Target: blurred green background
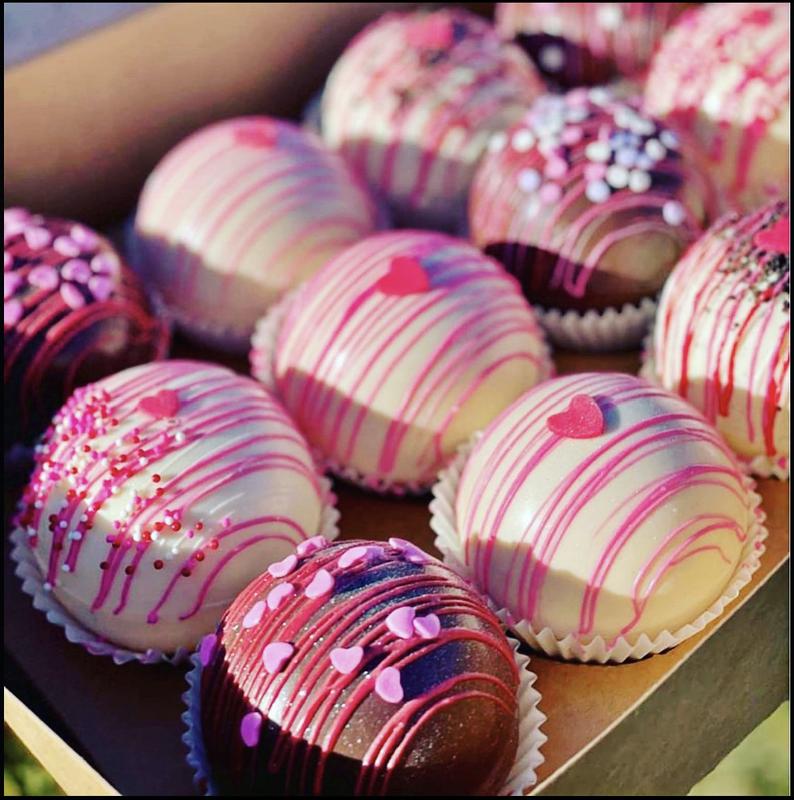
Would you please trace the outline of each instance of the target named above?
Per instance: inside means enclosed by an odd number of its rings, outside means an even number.
[[[692,790],[691,796],[787,796],[790,792],[789,769],[789,703],[786,702],[753,732],[711,773]],[[4,736],[4,796],[62,794],[50,777],[27,752],[18,740],[5,727]]]

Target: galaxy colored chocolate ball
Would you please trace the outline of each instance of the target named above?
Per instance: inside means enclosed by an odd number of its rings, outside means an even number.
[[[462,441],[487,423],[514,399],[551,373],[553,367],[536,317],[514,280],[499,265],[466,242],[444,234],[405,230],[374,235],[345,251],[328,263],[296,293],[275,336],[275,344],[270,337],[254,337],[252,356],[253,372],[271,385],[310,442],[336,472],[375,488],[426,488]]]
[[[543,84],[528,58],[517,46],[502,41],[488,21],[458,8],[388,13],[364,29],[348,46],[330,73],[323,96],[321,121],[324,140],[343,155],[391,207],[399,225],[434,228],[458,232],[465,221],[465,202],[475,165],[485,147],[489,135],[517,119],[523,107],[543,91]]]
[[[496,7],[496,27],[503,36],[517,41],[529,54],[539,69],[550,82],[561,87],[602,84],[616,77],[637,77],[648,65],[665,32],[690,4],[686,3],[498,3]]]
[[[340,156],[327,149],[315,134],[286,121],[265,117],[248,117],[222,121],[203,128],[175,146],[157,166],[147,180],[139,201],[131,243],[133,262],[159,292],[182,332],[204,344],[228,351],[245,352],[256,320],[282,295],[300,283],[337,252],[372,232],[378,226],[379,214],[367,191]]]
[[[651,641],[665,632],[680,634],[721,598],[754,547],[758,519],[752,485],[723,439],[698,411],[676,395],[630,375],[606,372],[569,375],[545,382],[522,397],[485,430],[464,465],[453,504],[455,548],[475,585],[510,613],[516,631],[534,645],[545,630],[558,640],[569,638],[579,648],[601,638],[609,649],[623,639],[632,646],[646,636]]]
[[[296,552],[245,587],[224,616],[216,633],[206,637],[200,646],[200,697],[190,708],[195,735],[201,736],[211,788],[221,794],[280,796],[497,795],[504,787],[516,756],[519,732],[518,704],[519,674],[513,652],[497,619],[478,594],[451,569],[404,540],[356,541],[333,544],[318,539],[305,542]]]
[[[36,453],[36,466],[14,519],[39,567],[43,586],[88,631],[116,645],[141,652],[152,648],[171,653],[182,647],[191,647],[216,625],[225,608],[253,577],[289,554],[297,544],[322,532],[331,501],[304,440],[280,405],[258,383],[218,365],[175,360],[134,367],[77,390],[54,419]]]
[[[585,311],[622,307],[655,296],[680,256],[704,228],[712,200],[711,188],[670,130],[638,111],[635,103],[617,99],[608,89],[575,89],[563,96],[548,95],[535,102],[516,126],[491,138],[489,152],[480,164],[471,192],[469,214],[472,241],[499,260],[519,279],[529,300],[546,309]]]
[[[706,3],[684,15],[665,38],[650,68],[644,94],[645,108],[698,144],[707,156],[707,166],[722,190],[722,198],[730,208],[751,211],[768,202],[789,195],[790,96],[790,5],[786,3]]]
[[[719,220],[689,251],[674,270],[662,293],[646,367],[650,379],[679,394],[699,408],[720,431],[735,451],[761,475],[788,476],[789,464],[790,375],[790,215],[788,202],[776,202],[748,215],[732,213]]]
[[[169,339],[167,327],[156,317],[139,281],[105,238],[80,223],[40,216],[21,208],[4,210],[4,434],[7,445],[16,442],[28,443],[45,428],[52,416],[75,388],[127,367],[165,356]]]

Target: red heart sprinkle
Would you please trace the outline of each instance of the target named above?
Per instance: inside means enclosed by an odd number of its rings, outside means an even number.
[[[388,295],[401,296],[423,293],[430,289],[430,283],[427,273],[419,260],[410,256],[399,256],[392,259],[388,272],[378,280],[375,286],[376,290]]]
[[[578,395],[573,397],[567,410],[561,413],[553,415],[547,418],[547,426],[549,430],[563,437],[577,439],[594,438],[604,433],[605,423],[602,411],[596,401],[588,395]]]
[[[777,220],[772,226],[756,233],[754,239],[755,246],[763,250],[768,251],[789,254],[790,250],[790,217],[787,215]]]
[[[266,121],[264,122],[247,124],[237,129],[234,133],[234,137],[236,142],[242,145],[257,148],[269,148],[277,145],[278,135],[277,127],[273,122]]]
[[[139,402],[138,407],[140,410],[158,419],[170,418],[175,416],[179,408],[179,399],[176,391],[170,390],[162,390],[156,394],[143,398]]]

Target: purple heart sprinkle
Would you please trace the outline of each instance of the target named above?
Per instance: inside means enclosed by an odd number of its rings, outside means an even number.
[[[394,704],[399,703],[403,700],[404,694],[401,682],[399,669],[392,667],[387,667],[378,675],[375,685],[375,692],[386,702]]]
[[[414,634],[414,625],[415,611],[412,607],[406,606],[400,606],[389,614],[386,619],[386,628],[400,639],[410,639]]]
[[[66,280],[81,283],[86,283],[92,276],[92,272],[88,263],[82,259],[71,258],[61,266],[61,276]]]
[[[330,654],[330,658],[333,668],[338,672],[345,675],[350,674],[355,671],[360,664],[363,658],[364,652],[363,648],[359,646],[354,646],[349,648],[338,647],[333,649]]]
[[[326,569],[320,569],[315,575],[305,590],[305,596],[311,599],[322,597],[332,592],[334,585],[334,578]]]
[[[74,258],[80,255],[81,250],[77,243],[74,240],[67,236],[58,236],[53,243],[53,249],[58,253],[69,258]]]
[[[281,672],[288,661],[291,657],[294,651],[294,646],[286,642],[272,642],[265,647],[263,653],[263,661],[265,669],[269,674],[273,675]]]
[[[29,227],[24,232],[24,238],[29,248],[33,250],[39,250],[49,247],[52,241],[52,236],[47,229],[38,227]]]
[[[21,276],[18,272],[12,272],[8,273],[4,273],[4,300],[6,300],[13,296],[17,289],[23,284],[23,280]]]
[[[259,624],[264,614],[266,607],[266,602],[262,600],[258,600],[251,608],[244,617],[242,621],[242,627],[246,629],[254,627]]]
[[[67,305],[74,310],[82,308],[85,304],[85,299],[79,289],[73,283],[63,283],[60,288],[60,293],[62,298]]]
[[[430,614],[423,617],[417,617],[414,619],[413,626],[415,633],[422,638],[431,640],[437,638],[440,632],[441,628],[440,620],[438,616],[434,614]]]
[[[328,546],[329,542],[327,538],[321,535],[318,535],[310,538],[300,543],[296,548],[296,552],[299,557],[306,557]]]
[[[113,291],[113,282],[110,278],[99,275],[94,275],[88,279],[88,287],[91,292],[98,302],[104,302],[109,298]]]
[[[298,561],[296,554],[290,554],[280,561],[271,564],[268,568],[268,573],[272,576],[276,578],[284,577],[291,573],[296,568]]]
[[[257,711],[252,711],[243,716],[240,727],[240,732],[242,740],[246,747],[252,748],[257,746],[259,740],[262,721],[261,714]]]
[[[216,634],[212,633],[204,636],[201,641],[199,651],[200,662],[203,666],[207,666],[214,654],[217,642],[217,638]]]
[[[43,290],[54,290],[60,284],[60,275],[54,267],[47,265],[40,265],[32,269],[28,275],[28,282],[30,285]]]
[[[267,605],[270,610],[277,610],[282,604],[286,600],[295,594],[295,588],[293,584],[287,582],[278,585],[271,589],[267,596]]]

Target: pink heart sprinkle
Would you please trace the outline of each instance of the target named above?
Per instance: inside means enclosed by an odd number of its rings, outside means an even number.
[[[257,746],[259,741],[262,722],[261,714],[257,711],[252,711],[243,716],[240,726],[240,730],[241,738],[246,747],[252,748]]]
[[[320,569],[306,588],[304,593],[307,598],[314,599],[324,596],[332,592],[334,585],[334,578],[326,569]]]
[[[345,569],[353,565],[362,560],[368,560],[370,551],[370,546],[357,546],[345,551],[339,558],[338,565],[340,568]]]
[[[4,209],[4,224],[23,222],[30,218],[30,213],[28,210],[21,208]]]
[[[8,251],[4,250],[4,271],[9,270],[13,267],[13,260],[14,262],[13,255]]]
[[[407,32],[407,41],[410,46],[420,49],[439,50],[444,50],[450,47],[454,41],[454,29],[451,19],[443,14],[430,14],[410,26]]]
[[[23,283],[22,276],[16,272],[10,272],[8,273],[4,273],[4,300],[6,300],[13,296],[16,291]]]
[[[12,327],[20,321],[24,312],[24,308],[22,302],[18,299],[4,301],[4,326]]]
[[[603,414],[597,402],[591,397],[587,395],[578,395],[573,397],[567,410],[547,418],[547,427],[554,433],[567,438],[580,439],[593,438],[603,434],[605,427]]]
[[[212,633],[204,636],[201,641],[199,651],[199,656],[202,666],[207,666],[214,654],[217,642],[217,638],[216,634]]]
[[[71,258],[73,258],[79,255],[81,251],[77,243],[67,236],[58,236],[53,243],[53,249],[61,255]]]
[[[30,227],[24,231],[24,238],[29,248],[33,250],[39,250],[49,247],[52,241],[52,236],[48,230],[44,228]]]
[[[387,667],[378,675],[375,685],[375,692],[386,702],[395,704],[401,702],[404,696],[399,669],[392,667]]]
[[[88,263],[82,259],[71,258],[62,265],[60,269],[62,278],[69,281],[74,281],[80,283],[87,283],[92,276],[92,272]]]
[[[375,289],[385,294],[393,296],[404,296],[427,292],[430,288],[430,283],[427,273],[419,260],[411,256],[397,256],[391,260],[388,272],[376,282]]]
[[[398,551],[407,562],[417,564],[423,564],[428,562],[429,556],[411,542],[397,537],[393,537],[388,540],[389,546]]]
[[[294,646],[286,642],[272,642],[265,647],[263,653],[263,661],[265,669],[269,674],[273,675],[281,672],[288,661],[294,653]]]
[[[277,610],[283,603],[286,600],[294,595],[296,590],[293,584],[286,582],[273,587],[267,595],[267,605],[270,610]]]
[[[753,241],[756,247],[766,251],[790,254],[790,216],[787,215],[780,218],[770,227],[756,233]]]
[[[607,164],[596,162],[590,162],[584,166],[584,177],[588,182],[602,179],[606,176],[607,168]]]
[[[114,288],[114,284],[112,279],[101,275],[93,275],[88,280],[88,287],[91,292],[98,302],[103,302],[108,300],[112,293]]]
[[[84,226],[80,225],[74,225],[70,231],[70,238],[79,245],[82,250],[92,250],[98,245],[99,241],[98,235]]]
[[[299,544],[296,549],[296,552],[299,557],[306,557],[328,546],[329,542],[326,537],[319,535],[310,538]]]
[[[259,624],[264,614],[266,607],[266,602],[263,600],[259,600],[251,607],[242,620],[242,628],[247,629],[254,627]]]
[[[107,274],[112,276],[117,274],[120,268],[120,261],[117,255],[112,252],[104,252],[96,255],[92,258],[90,264],[92,271],[102,274]]]
[[[235,142],[244,146],[263,149],[274,147],[278,142],[278,129],[276,124],[270,121],[261,121],[257,123],[247,123],[235,130],[234,135]]]
[[[60,288],[60,294],[63,300],[68,306],[74,310],[82,308],[86,302],[82,293],[73,283],[63,283]]]
[[[362,647],[358,646],[354,646],[349,648],[338,647],[333,649],[330,654],[330,658],[333,668],[340,673],[346,675],[351,673],[357,669],[363,659],[364,651]]]
[[[276,578],[284,577],[291,573],[296,567],[298,563],[298,557],[294,554],[290,554],[280,561],[270,565],[267,570],[270,575]]]
[[[48,291],[56,288],[60,282],[60,277],[57,271],[54,267],[47,265],[40,265],[32,269],[28,275],[28,282],[31,286]]]
[[[386,628],[400,639],[410,639],[414,634],[414,627],[415,611],[412,607],[406,606],[401,606],[391,612],[386,619]]]
[[[436,614],[429,614],[423,617],[416,617],[413,623],[414,632],[423,639],[434,639],[439,635],[441,628],[440,620]]]
[[[179,401],[177,392],[173,390],[168,390],[164,389],[156,394],[142,398],[139,402],[138,409],[143,412],[158,419],[174,418],[179,408]]]

